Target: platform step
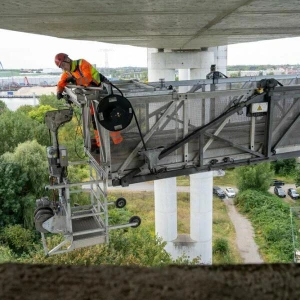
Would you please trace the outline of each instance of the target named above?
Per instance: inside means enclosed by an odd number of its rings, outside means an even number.
[[[106,235],[102,232],[97,234],[96,233],[85,235],[79,236],[75,236],[73,239],[73,245],[75,249],[85,247],[101,244],[106,243]]]
[[[75,234],[73,237],[73,247],[74,245],[75,249],[78,248],[90,246],[98,244],[101,244],[106,242],[106,234],[104,230],[104,227],[97,221],[95,217],[91,216],[88,217],[84,217],[79,219],[73,219],[72,222],[73,233]],[[88,212],[87,210],[84,214],[89,213],[93,212],[92,211]],[[89,233],[88,232],[89,230],[94,231]]]
[[[90,217],[85,217],[78,219],[73,219],[72,222],[72,226],[74,234],[76,232],[91,230],[92,230],[104,227],[96,220],[97,219],[93,216],[88,216]]]

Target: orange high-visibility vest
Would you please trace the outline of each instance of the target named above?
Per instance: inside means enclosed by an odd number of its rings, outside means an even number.
[[[64,88],[67,84],[66,79],[71,76],[76,80],[76,85],[86,86],[99,86],[101,82],[105,77],[97,71],[97,69],[92,66],[89,62],[83,59],[79,59],[79,60],[72,61],[71,69],[70,72],[64,71],[62,75],[60,80],[57,85],[57,92],[63,92]]]

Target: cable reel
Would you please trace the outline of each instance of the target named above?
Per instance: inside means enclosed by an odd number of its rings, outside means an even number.
[[[103,98],[100,102],[97,107],[96,114],[97,119],[101,126],[110,131],[119,131],[124,129],[129,126],[133,117],[134,116],[139,133],[144,149],[147,150],[146,146],[137,117],[133,108],[129,100],[123,96],[122,91],[118,87],[111,83],[109,84],[117,90],[122,95],[114,94],[113,92],[109,95]]]
[[[134,115],[133,109],[128,99],[120,95],[112,94],[103,98],[100,102],[97,107],[96,116],[101,126],[110,131],[119,131],[125,129],[131,122]]]

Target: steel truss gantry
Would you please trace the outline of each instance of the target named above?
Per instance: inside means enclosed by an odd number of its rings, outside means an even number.
[[[89,142],[91,138],[89,131],[90,124],[88,110],[82,106],[82,95],[74,93],[74,88],[66,88],[71,100],[82,108],[84,135],[86,151],[94,157],[100,165],[108,167],[108,184],[125,186],[134,183],[196,173],[204,171],[222,169],[280,159],[299,156],[300,152],[299,123],[299,99],[300,89],[297,76],[228,78],[213,80],[198,80],[166,82],[162,80],[160,82],[145,84],[135,81],[117,82],[120,91],[130,102],[135,112],[142,135],[142,139],[139,133],[137,123],[133,120],[127,128],[123,128],[122,133],[124,140],[121,145],[115,145],[110,141],[108,132],[96,120],[96,124],[101,136],[100,159],[91,153]],[[101,98],[106,97],[108,92],[95,96],[91,95],[99,91],[95,88],[89,90],[91,101],[97,111],[97,106],[101,104]],[[190,86],[189,92],[180,94],[177,90],[177,86]]]
[[[300,86],[296,76],[267,76],[251,78],[247,77],[165,82],[163,81],[145,84],[137,81],[126,81],[114,82],[113,87],[105,84],[105,88],[84,88],[76,86],[65,87],[66,101],[80,109],[84,148],[91,171],[90,189],[92,206],[80,208],[65,206],[63,210],[65,215],[70,217],[63,227],[67,230],[64,235],[67,243],[71,241],[68,251],[78,247],[108,241],[108,230],[113,228],[107,223],[107,186],[125,186],[135,183],[202,172],[229,168],[285,158],[300,156],[299,120],[300,110]],[[81,209],[99,225],[97,229],[102,234],[88,241],[86,234],[94,234],[94,232],[81,232],[84,241],[77,242],[73,219],[80,219]],[[105,117],[110,127],[120,131],[123,141],[117,144],[110,139],[110,132],[101,125]],[[48,189],[62,188],[61,203],[67,202],[69,190],[72,184],[62,180]],[[118,227],[129,226],[136,227],[140,224],[140,219],[131,219],[129,223]],[[178,93],[178,86],[189,86],[189,91],[185,93]],[[95,131],[99,137],[99,145],[95,148],[94,137]],[[127,116],[131,113],[136,117],[128,124]],[[61,244],[51,251],[56,253],[60,252]],[[47,218],[43,227],[52,228]],[[125,110],[123,101],[130,103]],[[103,102],[108,105],[103,112]],[[94,112],[94,117],[91,113],[91,107]],[[102,212],[105,217],[100,219]],[[81,186],[86,183],[77,183]]]

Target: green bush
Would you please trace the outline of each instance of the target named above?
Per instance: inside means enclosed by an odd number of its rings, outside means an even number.
[[[251,166],[245,166],[237,168],[235,172],[236,176],[236,178],[237,186],[240,192],[245,190],[252,189],[262,191],[267,191],[269,188],[271,179],[273,175],[273,171],[271,169],[270,163],[262,163],[257,165]]]
[[[228,240],[224,238],[217,238],[214,243],[213,248],[213,253],[218,253],[223,255],[227,255],[230,251]]]
[[[271,163],[273,170],[274,168],[275,174],[276,174],[284,176],[289,176],[287,175],[295,174],[297,165],[296,158],[293,158],[289,159],[283,159],[275,161]]]
[[[34,233],[31,231],[22,227],[21,225],[13,225],[4,228],[0,235],[0,243],[10,248],[13,252],[17,254],[28,253],[32,250],[34,243]]]
[[[15,258],[14,259],[14,255],[9,247],[1,245],[0,246],[0,264],[2,263],[9,262],[13,262]]]
[[[98,245],[91,247],[78,249],[68,253],[52,256],[46,258],[42,249],[34,253],[32,252],[30,257],[25,258],[22,262],[33,263],[67,264],[82,265],[97,265],[101,264],[124,265],[155,266],[160,266],[167,265],[172,263],[170,256],[164,249],[165,243],[153,236],[148,228],[127,228],[110,231],[110,240],[109,244]],[[61,237],[57,235],[47,237],[47,244],[50,249],[57,245],[61,241]]]

